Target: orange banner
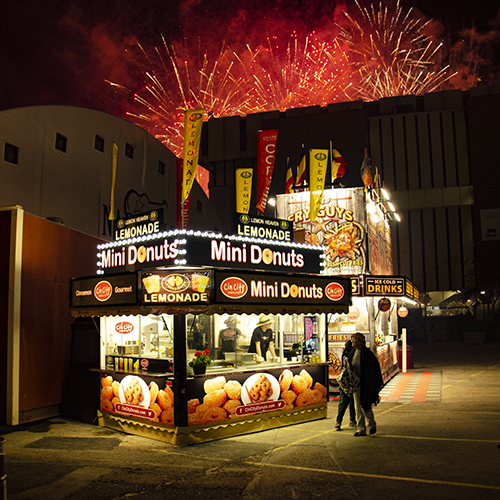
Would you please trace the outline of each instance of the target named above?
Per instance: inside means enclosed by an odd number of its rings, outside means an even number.
[[[181,201],[186,200],[190,193],[195,176],[198,163],[200,141],[203,121],[204,109],[185,110],[184,127],[184,139],[183,162],[182,189],[182,194]]]
[[[266,130],[258,132],[258,148],[257,152],[258,156],[257,161],[257,210],[263,214],[267,203],[272,177],[275,159],[278,130]]]

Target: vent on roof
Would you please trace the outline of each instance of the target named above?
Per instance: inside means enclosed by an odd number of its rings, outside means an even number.
[[[9,143],[5,143],[4,152],[4,160],[7,162],[18,165],[19,149],[19,148]]]

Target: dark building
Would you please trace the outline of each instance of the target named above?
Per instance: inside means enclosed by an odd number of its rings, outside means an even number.
[[[500,249],[500,205],[497,194],[496,172],[498,161],[495,138],[500,137],[500,87],[483,87],[464,92],[455,90],[415,96],[406,96],[382,99],[375,102],[351,102],[271,112],[209,120],[205,125],[200,163],[210,171],[210,186],[211,200],[227,229],[231,228],[235,204],[235,168],[257,166],[257,130],[278,129],[277,151],[270,196],[284,193],[287,164],[296,168],[300,160],[302,143],[306,148],[329,148],[330,142],[349,163],[341,182],[347,187],[362,186],[360,167],[367,147],[373,168],[377,167],[381,178],[401,218],[401,223],[392,223],[392,239],[395,274],[407,275],[419,289],[430,294],[435,305],[457,290],[483,286],[492,281],[500,281],[500,274],[494,260]],[[272,208],[268,206],[265,215],[272,215]],[[253,198],[251,213],[257,213]]]

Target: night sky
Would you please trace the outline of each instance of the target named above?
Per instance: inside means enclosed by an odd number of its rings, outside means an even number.
[[[126,78],[125,69],[121,64],[125,49],[138,41],[145,44],[157,44],[161,33],[170,41],[186,36],[201,36],[204,40],[218,42],[225,37],[233,38],[232,43],[242,43],[247,35],[254,39],[261,23],[268,23],[261,32],[293,29],[309,31],[323,25],[323,20],[332,15],[336,3],[325,0],[249,0],[245,1],[223,0],[144,0],[138,1],[122,0],[49,0],[45,2],[25,0],[20,2],[5,2],[0,13],[0,38],[2,75],[0,79],[0,109],[42,104],[59,104],[84,106],[117,114],[122,113],[125,103],[119,103],[104,79],[119,81]],[[499,1],[475,0],[417,0],[410,3],[418,8],[424,16],[440,21],[443,38],[454,43],[459,40],[463,29],[475,27],[480,34],[500,27]],[[497,60],[498,41],[485,56],[492,61]],[[407,9],[411,4],[403,2],[402,6]]]

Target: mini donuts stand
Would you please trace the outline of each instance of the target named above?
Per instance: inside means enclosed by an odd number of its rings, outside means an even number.
[[[327,417],[328,385],[328,345],[327,314],[347,314],[351,303],[351,281],[348,277],[324,276],[324,250],[317,246],[292,242],[293,232],[288,222],[260,218],[258,224],[279,224],[279,229],[266,231],[267,239],[178,230],[167,231],[103,244],[98,247],[98,275],[70,280],[72,316],[100,318],[101,354],[100,369],[101,390],[100,407],[97,411],[99,425],[127,433],[151,438],[177,445],[188,445]],[[275,355],[248,353],[253,332],[263,314],[270,318]],[[221,345],[229,323],[233,327],[234,352],[222,352]],[[211,360],[204,373],[199,374],[194,362],[204,354]]]

